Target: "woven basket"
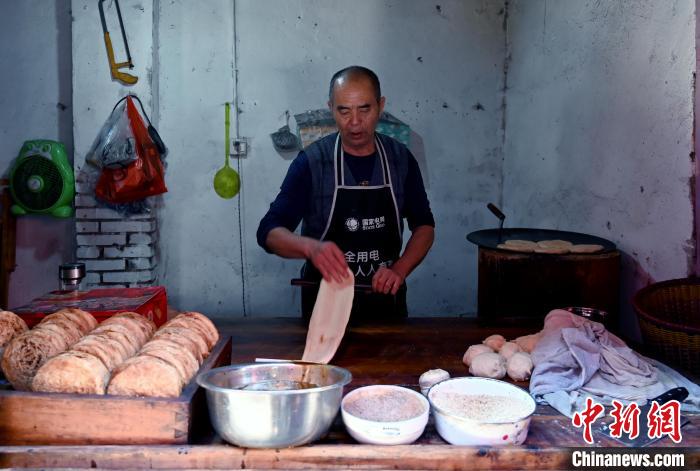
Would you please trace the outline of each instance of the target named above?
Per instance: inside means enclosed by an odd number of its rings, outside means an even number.
[[[695,374],[700,374],[700,278],[684,278],[656,283],[639,290],[633,298],[633,306],[637,313],[643,339],[651,356]]]

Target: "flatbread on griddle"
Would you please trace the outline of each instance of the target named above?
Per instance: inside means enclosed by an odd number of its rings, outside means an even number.
[[[514,239],[509,239],[504,242],[505,245],[510,246],[520,246],[531,247],[534,249],[537,245],[537,243],[533,241],[528,240]]]
[[[569,248],[574,244],[568,241],[558,239],[556,240],[546,240],[538,241],[537,244],[540,248]]]
[[[534,249],[535,254],[536,253],[545,254],[565,254],[569,253],[569,249],[564,247],[538,247]]]
[[[570,249],[570,253],[595,253],[603,250],[605,248],[601,245],[597,244],[574,244]]]
[[[327,364],[334,356],[342,340],[350,316],[354,294],[354,276],[348,268],[348,276],[340,283],[322,280],[312,314],[307,335],[305,349],[301,360]]]
[[[506,250],[514,252],[526,253],[530,253],[534,251],[534,249],[532,246],[522,245],[507,244],[498,244],[497,247],[499,249]]]

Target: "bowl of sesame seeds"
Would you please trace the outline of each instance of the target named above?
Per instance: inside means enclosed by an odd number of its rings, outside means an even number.
[[[358,442],[367,444],[392,445],[409,444],[418,439],[423,432],[428,421],[430,407],[426,398],[418,392],[403,387],[390,385],[373,385],[358,388],[345,395],[341,403],[341,414],[348,433]]]
[[[436,431],[449,444],[478,446],[521,445],[526,439],[531,417],[537,405],[528,392],[507,382],[494,379],[477,377],[459,377],[446,380],[434,385],[428,392],[428,398],[434,414]]]

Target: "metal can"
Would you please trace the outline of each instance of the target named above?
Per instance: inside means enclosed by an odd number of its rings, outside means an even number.
[[[77,291],[81,290],[81,284],[86,272],[84,263],[74,262],[70,263],[64,263],[59,266],[59,289],[62,291]]]

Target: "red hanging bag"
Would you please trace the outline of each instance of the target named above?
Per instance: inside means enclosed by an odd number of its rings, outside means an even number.
[[[96,196],[101,199],[110,203],[119,204],[141,200],[147,197],[167,192],[164,177],[164,168],[161,158],[161,152],[165,150],[161,142],[157,145],[143,118],[134,104],[131,96],[126,96],[126,109],[131,129],[134,137],[136,158],[133,162],[116,168],[110,167],[104,167],[95,189]]]

